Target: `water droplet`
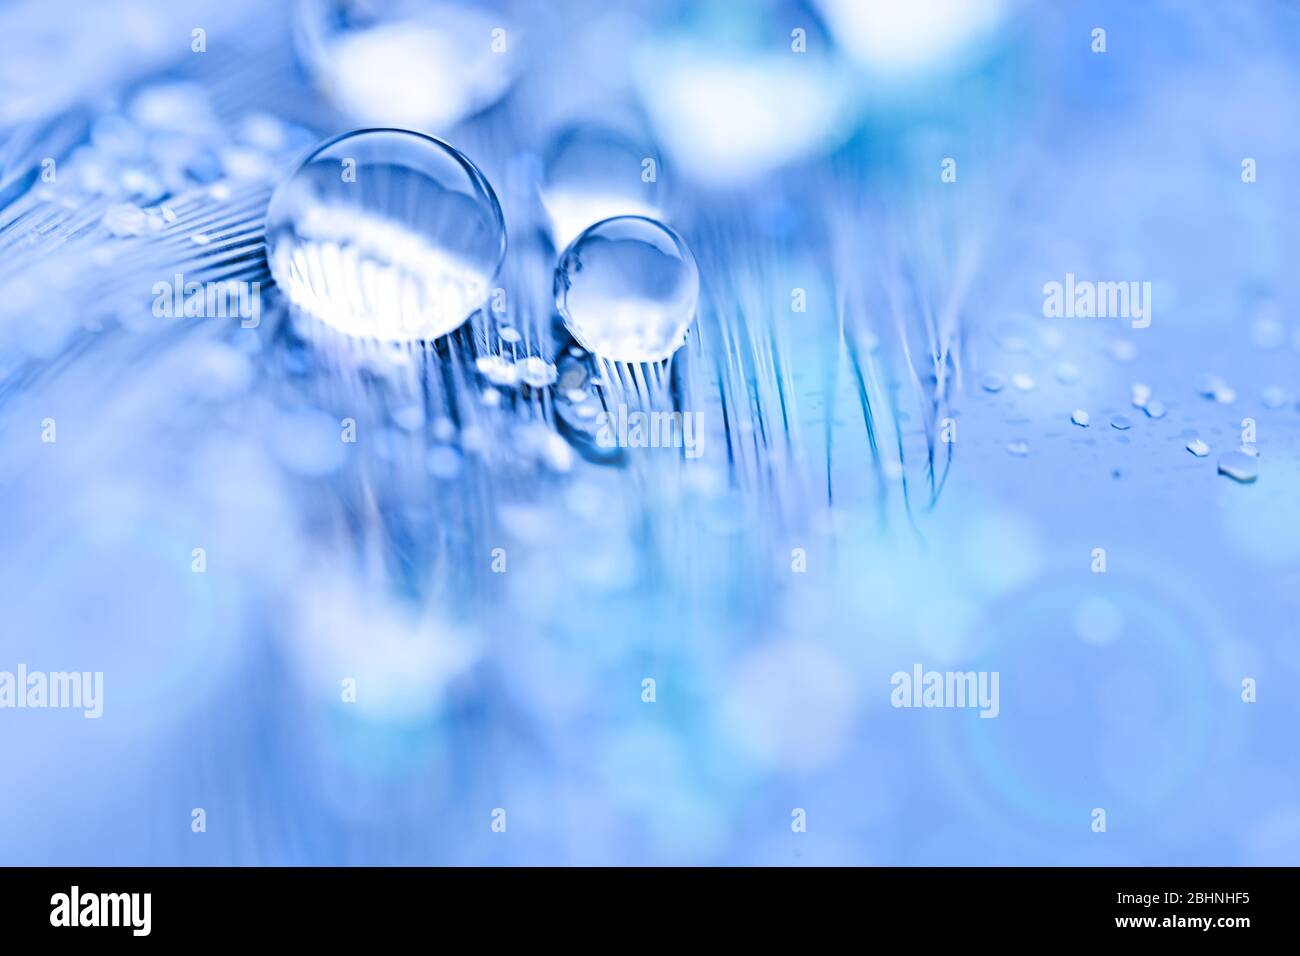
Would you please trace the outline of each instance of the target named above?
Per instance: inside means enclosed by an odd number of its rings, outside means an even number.
[[[301,62],[335,106],[358,123],[438,130],[449,128],[498,101],[511,86],[522,57],[509,45],[515,32],[499,11],[491,14],[466,1],[427,3],[398,2],[358,3],[353,0],[317,0],[297,4],[298,14],[294,37]],[[504,46],[493,47],[497,37]]]
[[[1076,410],[1071,417],[1071,421],[1076,425],[1083,427],[1088,427],[1090,423],[1090,418],[1088,412],[1081,410]]]
[[[1028,391],[1033,389],[1035,384],[1033,379],[1029,375],[1022,373],[1017,373],[1012,376],[1012,384],[1017,390],[1024,391]]]
[[[1283,407],[1286,402],[1286,395],[1282,388],[1275,386],[1270,386],[1263,391],[1262,396],[1262,402],[1265,407],[1271,409],[1275,409]]]
[[[557,375],[555,366],[539,357],[531,356],[520,361],[520,377],[523,382],[534,388],[541,388],[551,385],[556,381]]]
[[[1029,452],[1029,446],[1027,442],[1023,440],[1013,440],[1007,444],[1007,451],[1012,455],[1019,457],[1027,456]]]
[[[1257,480],[1259,467],[1257,459],[1241,452],[1230,452],[1221,456],[1218,463],[1218,472],[1240,483],[1249,483]]]
[[[1166,409],[1163,403],[1159,400],[1150,400],[1144,407],[1144,411],[1149,418],[1158,419],[1165,417]]]
[[[587,226],[615,216],[632,215],[658,219],[663,214],[658,175],[661,164],[657,155],[648,145],[638,144],[614,130],[596,126],[582,126],[568,129],[557,136],[547,156],[540,198],[550,221],[552,239],[556,249],[565,249]]]
[[[520,370],[514,362],[502,355],[494,354],[482,356],[476,359],[476,368],[494,385],[506,387],[512,386],[518,383],[520,375]]]
[[[679,235],[652,219],[622,215],[596,224],[579,235],[562,255],[556,269],[554,285],[557,306],[569,331],[583,347],[608,359],[629,362],[651,362],[666,359],[682,344],[694,316],[699,294],[699,274],[694,257]]]
[[[509,344],[517,344],[522,341],[522,335],[517,329],[508,326],[504,326],[499,329],[498,334],[501,340]]]
[[[1210,451],[1209,447],[1203,440],[1196,438],[1187,443],[1186,449],[1197,457],[1202,458],[1207,457]]]
[[[1110,425],[1117,430],[1127,430],[1131,428],[1131,422],[1126,416],[1117,414],[1110,417]]]
[[[403,130],[366,130],[337,137],[319,146],[273,194],[267,216],[268,255],[276,281],[298,307],[342,333],[391,341],[430,340],[453,331],[484,303],[505,254],[505,231],[501,210],[489,184],[475,166],[454,148],[432,137]]]
[[[1141,383],[1134,383],[1131,387],[1131,401],[1133,406],[1140,408],[1145,407],[1151,396],[1151,390],[1149,386]]]
[[[1002,378],[996,374],[990,373],[982,377],[981,382],[981,387],[985,390],[991,393],[996,393],[1002,390],[1004,386]]]

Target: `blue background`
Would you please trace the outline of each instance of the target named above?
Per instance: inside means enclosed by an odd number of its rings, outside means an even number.
[[[477,409],[483,389],[471,358],[497,349],[495,317],[476,316],[458,359],[425,350],[372,375],[349,343],[297,334],[261,260],[259,225],[270,190],[312,142],[365,122],[339,112],[295,52],[291,4],[109,2],[0,6],[0,669],[104,671],[104,717],[54,710],[0,710],[0,862],[88,864],[1299,864],[1300,326],[1297,322],[1300,10],[1284,2],[1007,3],[945,47],[938,27],[881,20],[889,49],[920,49],[907,70],[859,51],[821,5],[557,2],[481,8],[509,25],[511,86],[502,99],[430,131],[466,151],[498,191],[511,237],[504,283],[524,353],[552,359],[563,344],[549,308],[553,261],[537,196],[555,132],[570,123],[618,125],[661,156],[662,212],[698,257],[703,294],[694,333],[674,363],[682,408],[703,413],[708,439],[698,462],[652,451],[609,466],[573,453],[555,425],[554,396],[507,388],[441,438],[434,426],[450,398]],[[148,289],[178,272],[262,281],[263,323],[155,320]],[[1000,673],[1000,715],[890,707],[890,674],[913,667]],[[1152,282],[1152,324],[1042,317],[1042,286],[1065,278]],[[117,236],[102,217],[121,202],[176,205],[181,221],[156,234]],[[1219,456],[1240,446],[1243,418],[1256,421],[1259,480],[1243,485],[1215,472]],[[1157,419],[1130,403],[1136,382],[1167,407]],[[1202,395],[1205,375],[1218,376],[1235,394]],[[337,440],[342,417],[358,420],[356,444]],[[50,189],[38,177],[46,156],[62,171]],[[206,549],[207,573],[191,573],[192,548]],[[57,420],[58,443],[39,440],[46,417]],[[191,28],[205,28],[207,52],[191,51]],[[1197,434],[1212,450],[1198,459],[1184,447]],[[806,29],[807,53],[791,51],[792,29]],[[1258,702],[1242,702],[1242,679],[1257,681]]]

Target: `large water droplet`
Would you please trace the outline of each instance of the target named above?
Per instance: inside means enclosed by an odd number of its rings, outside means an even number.
[[[653,362],[665,359],[681,346],[694,316],[699,294],[699,275],[694,256],[679,235],[654,220],[637,216],[620,216],[597,223],[580,234],[562,255],[556,269],[554,287],[557,306],[570,332],[583,347],[605,358],[625,362]]]
[[[485,301],[505,254],[505,227],[495,193],[477,168],[457,150],[435,138],[404,130],[375,129],[349,133],[323,143],[273,194],[267,214],[267,254],[276,282],[298,307],[343,333],[391,341],[432,340],[455,329]]]

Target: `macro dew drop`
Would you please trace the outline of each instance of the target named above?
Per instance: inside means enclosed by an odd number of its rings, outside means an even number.
[[[681,237],[658,221],[640,216],[617,216],[589,226],[566,249],[556,266],[554,288],[557,307],[570,333],[586,349],[606,359],[633,363],[667,360],[682,344],[695,314],[699,293],[699,274],[695,258]]]
[[[431,340],[453,331],[484,303],[505,255],[506,234],[501,210],[491,186],[472,162],[451,146],[433,137],[405,130],[368,129],[345,134],[322,143],[272,195],[266,218],[267,254],[274,280],[296,306],[341,333],[393,342]]]
[[[615,216],[636,215],[659,219],[663,208],[658,173],[661,163],[655,151],[610,128],[582,125],[563,131],[554,140],[546,156],[540,199],[549,220],[552,239],[556,250],[563,250],[589,225]]]
[[[491,12],[476,0],[298,0],[294,24],[294,42],[304,70],[327,100],[342,114],[357,124],[388,125],[442,131],[499,102],[514,82],[521,58],[511,44],[514,31],[500,11]]]

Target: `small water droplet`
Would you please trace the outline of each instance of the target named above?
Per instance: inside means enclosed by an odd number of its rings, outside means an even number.
[[[1158,419],[1165,417],[1166,409],[1163,403],[1158,400],[1150,400],[1144,407],[1144,411],[1149,418]]]
[[[1144,408],[1151,397],[1151,390],[1149,386],[1141,383],[1134,383],[1131,387],[1131,402],[1134,407]]]
[[[520,372],[515,363],[504,356],[498,354],[479,356],[476,360],[476,367],[492,384],[500,386],[513,386],[519,382]]]
[[[1258,476],[1258,460],[1239,451],[1227,453],[1220,457],[1218,464],[1218,472],[1240,483],[1247,483],[1254,482]]]
[[[1272,409],[1282,408],[1286,402],[1286,396],[1284,390],[1277,386],[1270,386],[1263,391],[1262,396],[1263,405],[1267,408]]]
[[[1131,428],[1131,422],[1126,416],[1117,414],[1110,417],[1110,425],[1117,430],[1127,430]]]
[[[1196,457],[1203,458],[1208,456],[1210,448],[1203,440],[1196,438],[1187,443],[1186,449]]]
[[[501,340],[509,344],[517,344],[522,340],[522,336],[518,330],[512,327],[504,326],[500,328],[498,333]]]
[[[1090,419],[1088,412],[1081,410],[1076,410],[1071,417],[1071,421],[1076,425],[1083,427],[1089,427]]]
[[[520,378],[527,384],[535,388],[542,388],[553,384],[557,378],[556,367],[539,357],[531,356],[520,361]]]
[[[995,374],[990,373],[982,377],[981,382],[981,386],[986,392],[995,393],[1001,391],[1004,386],[1002,378]]]
[[[1034,380],[1029,375],[1022,373],[1017,373],[1012,376],[1012,383],[1015,388],[1021,391],[1028,391],[1034,388]]]
[[[694,318],[699,296],[700,278],[695,258],[681,237],[658,221],[635,216],[618,216],[589,226],[569,245],[558,261],[553,285],[557,307],[568,330],[581,345],[607,359],[629,362],[653,362],[665,360],[683,345]]]
[[[1012,455],[1019,457],[1024,457],[1028,455],[1029,451],[1029,446],[1027,442],[1023,440],[1013,440],[1007,444],[1007,451]]]

